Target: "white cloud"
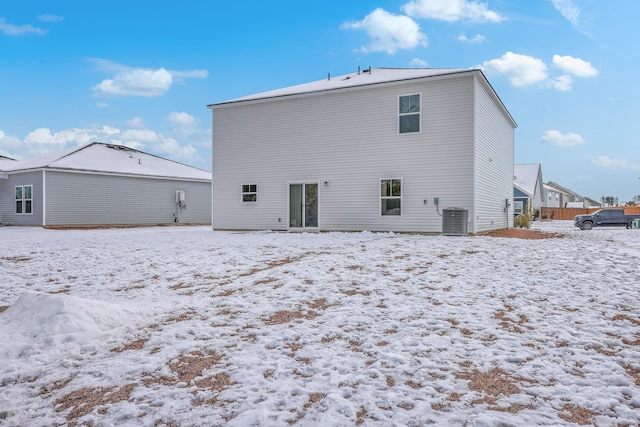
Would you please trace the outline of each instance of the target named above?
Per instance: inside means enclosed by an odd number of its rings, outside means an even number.
[[[61,21],[65,18],[60,16],[48,14],[44,14],[36,17],[36,19],[42,22],[49,22],[56,23]]]
[[[209,73],[205,70],[170,71],[163,68],[158,69],[138,68],[129,67],[109,60],[97,58],[90,58],[89,60],[97,65],[100,69],[115,73],[114,77],[104,80],[92,88],[96,95],[101,96],[117,97],[124,96],[137,96],[150,97],[161,96],[169,90],[175,80],[182,80],[188,78],[206,78]]]
[[[210,131],[197,129],[194,118],[190,134],[176,137],[171,130],[166,134],[160,133],[146,127],[141,118],[135,118],[128,122],[128,127],[124,129],[111,126],[99,125],[94,125],[83,128],[74,128],[66,129],[55,132],[48,128],[39,128],[30,132],[22,139],[7,135],[0,130],[0,154],[16,159],[24,159],[79,146],[94,142],[99,142],[126,146],[169,158],[176,161],[193,164],[205,169],[210,168]],[[188,117],[180,116],[184,122],[189,122]],[[194,147],[200,147],[201,153]]]
[[[564,75],[552,78],[549,81],[550,86],[557,90],[566,92],[571,90],[573,81],[572,77],[569,75]]]
[[[96,126],[95,128],[99,130],[97,131],[105,135],[110,136],[115,135],[120,133],[120,129],[108,126],[99,126],[101,127]]]
[[[580,8],[574,4],[573,0],[552,0],[553,6],[559,11],[561,15],[569,21],[573,28],[582,33],[587,34],[582,29],[582,24],[580,16],[581,12]]]
[[[548,130],[543,135],[542,139],[551,143],[558,146],[573,146],[582,144],[586,141],[578,134],[572,133],[563,134],[556,130]]]
[[[7,23],[5,18],[0,18],[0,32],[6,35],[14,36],[34,33],[35,34],[44,35],[47,31],[33,26],[29,24],[19,25],[15,25]]]
[[[592,64],[579,58],[575,58],[570,56],[562,56],[555,54],[553,57],[553,64],[566,72],[577,76],[586,78],[598,75],[599,71],[591,65]]]
[[[20,149],[24,146],[24,142],[18,138],[8,135],[4,132],[0,130],[0,154],[7,157],[15,159],[19,159],[22,157],[19,153]]]
[[[104,102],[96,102],[96,104],[95,104],[97,108],[108,108],[109,106],[109,104]]]
[[[124,131],[123,131],[118,134],[119,139],[120,139],[126,143],[136,143],[140,145],[144,145],[144,143],[154,143],[162,140],[162,137],[152,130],[148,129],[129,129]]]
[[[196,121],[195,117],[187,113],[183,112],[171,112],[168,116],[169,121],[175,126],[189,126],[194,125]]]
[[[171,74],[163,68],[157,70],[143,69],[132,69],[119,72],[111,79],[107,79],[92,88],[98,95],[117,96],[137,96],[152,97],[162,95],[170,89],[173,80]]]
[[[621,170],[639,170],[640,168],[639,166],[629,162],[623,158],[616,159],[612,159],[607,156],[598,156],[597,158],[593,159],[593,163],[597,166],[610,169]]]
[[[427,38],[425,34],[421,32],[419,25],[412,19],[406,16],[393,14],[388,12],[378,7],[361,21],[344,22],[340,27],[342,29],[364,30],[370,39],[369,45],[361,47],[361,51],[365,53],[372,52],[385,52],[389,54],[393,54],[399,49],[412,49],[418,46],[427,46]]]
[[[492,72],[503,74],[509,78],[511,84],[516,87],[525,86],[529,86],[537,83],[541,83],[543,87],[550,87],[560,91],[566,92],[572,90],[573,79],[572,75],[580,77],[591,77],[600,73],[590,63],[579,58],[575,58],[570,56],[561,56],[557,54],[553,56],[553,64],[568,74],[553,77],[549,77],[548,72],[548,68],[544,61],[535,57],[507,52],[502,57],[484,62],[478,67],[488,72]]]
[[[415,18],[425,18],[442,20],[450,22],[465,20],[475,22],[501,22],[504,18],[497,13],[489,10],[487,3],[477,0],[413,0],[403,6],[402,9],[406,14]]]
[[[485,38],[485,37],[477,33],[474,37],[470,38],[463,34],[462,34],[456,39],[460,41],[473,44],[480,44],[489,40]]]
[[[142,118],[138,117],[134,117],[134,118],[128,121],[127,124],[132,127],[137,128],[143,128],[146,126],[145,125]]]
[[[425,60],[418,58],[414,58],[410,61],[410,65],[413,67],[427,67],[428,65],[428,64]]]
[[[526,86],[545,81],[548,76],[546,64],[542,60],[529,56],[517,54],[510,52],[506,52],[502,57],[488,61],[483,62],[480,68],[506,75],[512,85],[517,87]]]
[[[44,145],[64,146],[69,143],[76,145],[83,145],[92,142],[93,134],[90,130],[74,128],[53,133],[47,128],[38,128],[26,135],[25,140],[27,144],[35,145],[39,144]]]

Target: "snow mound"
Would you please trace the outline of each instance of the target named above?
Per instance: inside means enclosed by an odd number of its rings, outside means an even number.
[[[130,316],[129,312],[113,304],[60,294],[47,294],[30,292],[21,295],[15,303],[0,315],[0,357],[7,355],[28,356],[45,350],[49,351],[58,349],[68,351],[72,348],[84,345],[96,340],[105,338],[112,330],[125,324]]]

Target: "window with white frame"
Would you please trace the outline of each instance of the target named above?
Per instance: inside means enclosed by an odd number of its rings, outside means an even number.
[[[249,202],[249,203],[253,202],[257,202],[257,184],[243,184],[242,187],[242,202]]]
[[[399,96],[399,133],[413,133],[420,132],[421,115],[420,110],[420,94],[416,94],[412,95]]]
[[[385,216],[390,215],[401,215],[402,187],[402,179],[383,179],[380,181],[381,197],[381,215]]]
[[[33,204],[32,206],[33,189],[31,185],[26,185],[22,186],[15,186],[15,214],[32,214]]]

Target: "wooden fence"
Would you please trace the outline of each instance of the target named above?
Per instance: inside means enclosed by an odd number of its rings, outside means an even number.
[[[573,220],[576,215],[580,215],[592,213],[602,208],[561,208],[541,207],[541,218],[544,218],[554,220]],[[636,206],[634,207],[624,207],[625,214],[640,214],[640,206]]]

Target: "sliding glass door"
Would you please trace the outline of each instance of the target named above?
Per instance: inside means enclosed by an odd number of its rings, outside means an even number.
[[[289,228],[318,228],[318,183],[297,183],[295,184],[289,184]]]

